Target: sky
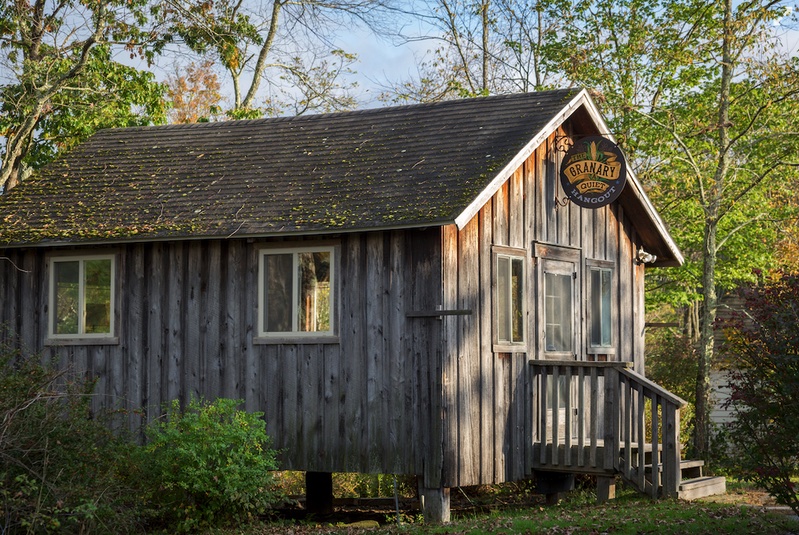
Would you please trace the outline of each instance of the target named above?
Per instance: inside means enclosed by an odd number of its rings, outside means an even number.
[[[417,64],[425,58],[429,50],[437,44],[431,40],[406,42],[378,37],[366,29],[356,27],[339,36],[335,44],[347,52],[357,53],[357,61],[351,68],[356,71],[348,80],[357,82],[358,86],[354,93],[357,99],[359,108],[387,105],[379,100],[379,96],[391,82],[397,82],[417,78]],[[784,50],[797,57],[799,46],[799,30],[783,26],[779,31],[783,33]],[[169,73],[174,72],[174,59],[163,58],[154,71],[157,78],[163,81]],[[224,74],[220,72],[220,79],[223,83],[223,94],[232,96],[233,90]],[[414,33],[421,34],[426,29],[417,27],[410,30]]]

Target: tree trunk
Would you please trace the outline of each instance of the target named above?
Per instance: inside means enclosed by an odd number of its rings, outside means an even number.
[[[698,364],[696,383],[695,422],[693,441],[694,454],[705,459],[709,450],[710,436],[710,372],[714,355],[714,325],[716,314],[716,305],[717,297],[715,289],[716,251],[717,222],[713,221],[707,221],[705,231],[702,301],[701,306],[700,334],[697,348]]]
[[[725,194],[724,188],[726,176],[730,166],[729,114],[730,100],[730,90],[733,73],[733,60],[731,50],[733,39],[733,11],[732,0],[725,0],[724,9],[723,34],[717,132],[717,165],[712,180],[701,192],[705,215],[705,223],[703,259],[701,329],[698,350],[698,368],[696,384],[695,421],[693,440],[695,454],[702,458],[707,459],[710,443],[710,375],[714,354],[714,324],[716,316],[717,297],[715,288],[717,255],[718,251],[717,237],[720,214],[720,206]]]

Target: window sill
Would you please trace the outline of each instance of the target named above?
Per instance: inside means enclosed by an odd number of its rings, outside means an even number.
[[[494,353],[527,353],[528,349],[526,344],[494,344],[492,348]]]
[[[46,346],[89,346],[112,345],[119,345],[119,337],[77,337],[75,338],[49,338],[45,339],[44,344]]]
[[[587,348],[587,355],[615,355],[616,351],[615,347],[603,347],[596,346]]]
[[[253,338],[253,344],[258,345],[267,345],[290,344],[296,345],[307,344],[337,344],[341,341],[337,335],[314,335],[298,336],[289,334],[280,336],[259,336]]]

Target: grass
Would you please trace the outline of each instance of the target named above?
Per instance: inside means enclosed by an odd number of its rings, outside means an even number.
[[[261,535],[292,532],[297,535],[359,533],[397,535],[445,534],[449,535],[508,534],[570,534],[636,534],[722,535],[729,533],[743,533],[755,535],[778,535],[799,534],[799,521],[788,515],[767,512],[762,508],[736,504],[699,501],[690,503],[673,500],[652,500],[631,492],[621,491],[617,499],[602,505],[594,503],[594,493],[585,491],[576,491],[555,506],[533,505],[485,513],[470,512],[453,515],[452,523],[441,526],[424,525],[417,520],[399,525],[387,524],[378,528],[364,529],[342,524],[337,525],[324,522],[282,522],[254,524],[248,531],[214,531],[218,535],[231,535],[235,533],[246,535]]]

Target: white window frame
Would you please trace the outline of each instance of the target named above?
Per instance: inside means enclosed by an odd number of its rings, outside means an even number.
[[[298,245],[286,247],[267,247],[260,249],[258,253],[257,312],[258,325],[255,343],[292,343],[306,341],[314,343],[337,342],[338,316],[338,297],[339,293],[338,272],[339,247],[335,245]],[[299,289],[294,277],[292,277],[292,296],[291,309],[292,330],[283,332],[272,332],[264,330],[264,323],[266,310],[265,295],[265,258],[270,255],[292,254],[292,274],[297,273],[299,255],[305,253],[326,252],[330,254],[330,292],[329,303],[330,325],[327,331],[298,331],[298,295]]]
[[[537,308],[539,316],[536,321],[539,327],[537,338],[537,350],[538,358],[564,360],[581,360],[585,358],[582,343],[582,310],[581,306],[582,276],[582,253],[579,249],[539,242],[534,242],[534,253],[536,265],[537,299]],[[547,325],[546,302],[546,273],[557,275],[567,275],[572,279],[571,290],[571,300],[570,349],[565,351],[548,350],[546,344],[546,329]]]
[[[76,343],[80,344],[103,343],[117,343],[119,339],[115,337],[116,329],[116,303],[117,299],[116,264],[116,254],[103,254],[99,255],[85,254],[87,255],[55,256],[48,257],[48,279],[49,287],[47,321],[47,335],[49,343]],[[111,264],[110,283],[110,317],[108,333],[85,333],[85,327],[85,281],[84,272],[86,262],[95,260],[109,260]],[[79,272],[78,276],[79,286],[78,295],[80,304],[78,333],[55,333],[56,315],[56,298],[55,263],[78,262]]]
[[[610,261],[593,259],[586,259],[586,270],[587,274],[586,283],[586,294],[588,297],[586,304],[586,314],[588,318],[586,329],[587,333],[586,340],[586,345],[588,354],[610,355],[615,355],[615,347],[617,339],[616,324],[617,313],[614,307],[617,297],[616,267],[614,262]],[[609,318],[609,325],[606,327],[609,329],[610,341],[607,345],[593,343],[593,318],[595,311],[595,304],[592,300],[593,292],[593,275],[595,271],[610,273]]]
[[[529,297],[528,262],[528,254],[526,250],[502,246],[493,246],[494,281],[494,312],[495,316],[494,327],[494,352],[527,352],[527,331],[527,301]],[[520,303],[522,322],[521,340],[500,340],[500,311],[503,304],[508,307],[507,314],[513,315],[513,301],[512,286],[509,285],[507,296],[501,296],[499,287],[500,263],[500,258],[508,260],[509,275],[508,280],[512,280],[513,262],[521,262],[522,269],[521,280],[522,286]],[[513,323],[512,319],[509,326],[512,332]]]

